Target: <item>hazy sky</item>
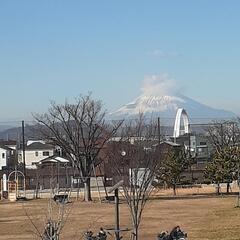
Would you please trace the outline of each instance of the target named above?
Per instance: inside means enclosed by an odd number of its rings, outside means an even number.
[[[0,121],[25,119],[29,119],[31,112],[42,112],[47,110],[50,99],[62,103],[66,98],[72,99],[79,94],[92,91],[94,97],[102,99],[106,107],[111,111],[132,100],[143,92],[143,88],[155,80],[146,83],[146,79],[160,79],[164,78],[167,86],[163,86],[162,94],[172,88],[180,90],[186,95],[211,106],[235,111],[240,114],[240,46],[240,0],[201,0],[197,1],[189,0],[174,1],[156,0],[125,0],[118,1],[90,0],[86,1],[76,0],[43,0],[39,1],[1,0],[0,5]]]

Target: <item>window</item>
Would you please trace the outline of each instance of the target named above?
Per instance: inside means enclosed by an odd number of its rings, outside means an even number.
[[[38,157],[38,151],[36,151],[35,154],[36,157]]]
[[[207,143],[205,142],[200,142],[200,145],[207,145]]]
[[[43,156],[49,156],[49,151],[43,151]]]
[[[2,158],[5,158],[5,153],[2,153]]]

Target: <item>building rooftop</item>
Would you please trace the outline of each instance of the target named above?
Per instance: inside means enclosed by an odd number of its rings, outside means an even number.
[[[182,145],[180,144],[169,141],[164,141],[160,143],[160,145],[166,144],[171,146],[174,147],[179,147]],[[152,146],[156,146],[155,147],[159,145],[159,144],[155,144]]]
[[[38,162],[40,163],[37,164],[52,163],[69,163],[69,160],[65,158],[58,156],[52,156],[48,157]]]
[[[17,141],[13,140],[4,140],[0,139],[0,145],[5,145],[9,146],[10,145],[17,145]]]
[[[49,144],[45,144],[40,142],[35,142],[25,147],[26,152],[27,151],[38,150],[50,150],[54,149],[54,146]],[[21,148],[22,150],[22,147]]]
[[[0,143],[0,148],[8,151],[11,151],[14,150],[4,145],[1,145]]]
[[[164,140],[163,145],[164,143],[170,145],[174,147],[177,147],[182,146],[180,144],[169,141],[165,141]]]

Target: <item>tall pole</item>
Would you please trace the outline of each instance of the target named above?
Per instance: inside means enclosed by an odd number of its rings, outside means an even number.
[[[221,133],[220,131],[221,137],[221,148],[222,148],[224,144],[223,135],[223,125],[221,122],[220,129]]]
[[[239,169],[240,171],[239,160],[238,158],[238,166],[237,181],[238,189],[237,202],[236,207],[240,208],[239,207],[240,193],[240,176]]]
[[[158,128],[158,142],[160,145],[161,140],[161,136],[160,125],[160,117],[158,117],[158,126],[157,124]]]
[[[233,146],[235,146],[235,122],[233,122],[232,125],[232,130],[233,138],[232,136]]]
[[[22,151],[23,155],[22,153],[23,161],[23,170],[25,178],[26,178],[26,169],[25,154],[25,125],[23,120],[22,122]]]
[[[188,137],[188,153],[190,159],[191,157],[191,134],[189,130]],[[190,123],[188,126],[190,130]]]
[[[190,131],[189,131],[188,136],[188,155],[190,167],[191,176],[192,184],[194,181],[194,175],[192,167],[193,161],[192,163],[191,148],[191,135]],[[190,130],[190,123],[189,125],[189,130]]]
[[[115,189],[115,234],[116,240],[120,240],[120,230],[119,215],[119,196],[118,189],[119,188]]]

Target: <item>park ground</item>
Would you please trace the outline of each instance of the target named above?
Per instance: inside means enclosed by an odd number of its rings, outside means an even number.
[[[235,240],[240,239],[239,231],[240,229],[240,208],[235,208],[236,202],[236,196],[232,195],[228,195],[216,196],[212,194],[202,195],[189,195],[181,196],[180,193],[178,197],[164,196],[159,196],[149,201],[146,206],[143,217],[141,226],[140,235],[140,240],[155,240],[158,232],[162,230],[170,230],[173,226],[180,225],[182,229],[187,232],[190,240]],[[0,202],[0,240],[21,239],[27,240],[37,238],[34,234],[34,228],[29,218],[40,230],[43,225],[47,212],[49,199],[40,199],[13,203],[7,202]],[[101,226],[107,228],[112,228],[114,223],[114,204],[110,203],[101,203],[96,201],[89,203],[85,203],[80,200],[73,198],[71,203],[66,205],[70,213],[63,229],[61,239],[68,240],[80,240],[84,231],[90,229],[96,233]],[[126,204],[123,201],[120,206],[121,222],[121,228],[127,228],[131,227],[128,209]],[[123,233],[124,239],[129,239],[129,233]],[[115,239],[109,235],[108,240]]]

